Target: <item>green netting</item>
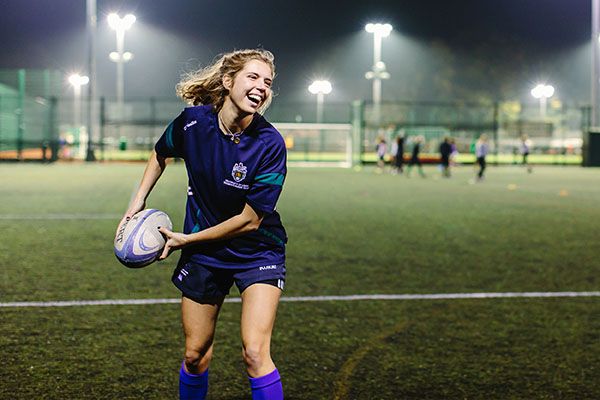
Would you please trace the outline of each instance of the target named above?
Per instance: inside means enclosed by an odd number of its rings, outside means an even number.
[[[61,75],[58,71],[42,70],[8,69],[0,69],[0,151],[3,155],[8,154],[7,158],[23,158],[23,151],[31,149],[38,149],[49,148],[57,139],[57,134],[53,128],[54,120],[52,115],[54,103],[52,99],[59,96],[62,84]]]

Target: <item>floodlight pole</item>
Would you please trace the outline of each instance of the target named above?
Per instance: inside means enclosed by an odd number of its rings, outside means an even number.
[[[592,49],[591,55],[592,59],[591,78],[591,124],[594,128],[598,126],[598,93],[600,77],[600,48],[599,50],[600,42],[600,0],[592,0],[592,41],[591,45]]]
[[[373,63],[373,71],[376,71],[378,66],[381,61],[381,56],[382,36],[380,32],[376,31],[373,35],[374,42]],[[373,100],[374,103],[377,107],[379,109],[381,102],[382,93],[381,80],[380,74],[375,74],[373,80],[373,86],[372,90]],[[379,120],[379,118],[376,119]]]
[[[547,103],[547,99],[545,96],[541,96],[539,100],[540,111],[540,115],[542,118],[546,117]]]
[[[88,96],[87,130],[88,140],[86,154],[86,161],[94,161],[96,160],[93,147],[94,125],[95,119],[94,108],[96,93],[96,60],[95,56],[97,19],[96,8],[96,0],[86,0],[86,6],[88,41],[88,73],[89,77]]]
[[[86,76],[80,76],[78,73],[69,77],[69,81],[73,87],[74,91],[73,114],[73,124],[75,128],[79,131],[81,127],[81,86],[89,83],[89,78]]]
[[[131,59],[132,55],[133,54],[124,52],[124,43],[125,31],[129,29],[132,26],[136,19],[134,15],[129,14],[122,18],[116,14],[110,14],[108,17],[108,22],[110,27],[116,31],[116,52],[110,53],[110,59],[116,63],[116,89],[117,101],[118,115],[121,120],[123,116],[124,100],[124,63]]]
[[[375,124],[379,125],[381,121],[382,82],[382,79],[389,79],[390,75],[386,70],[385,64],[381,59],[382,39],[388,36],[393,29],[391,25],[379,23],[375,24],[370,23],[365,26],[366,31],[373,34],[373,63],[372,70],[367,72],[365,75],[366,79],[373,80],[372,94],[373,100],[373,119]]]
[[[324,95],[322,92],[318,92],[320,93],[317,93],[317,110],[316,121],[317,123],[321,123],[323,119],[323,111]]]
[[[124,43],[125,29],[116,29],[116,47],[118,55],[118,58],[116,62],[116,66],[117,70],[116,88],[117,102],[120,115],[123,109],[124,101],[124,62],[123,58],[124,48]]]
[[[320,124],[323,120],[323,112],[324,96],[332,92],[332,86],[330,82],[325,80],[314,81],[308,88],[309,92],[317,96],[316,122]]]
[[[76,128],[79,129],[81,125],[81,85],[74,85],[73,87],[74,91],[73,114],[73,123]]]

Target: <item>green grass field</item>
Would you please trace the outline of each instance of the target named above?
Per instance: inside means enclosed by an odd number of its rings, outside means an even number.
[[[289,235],[286,296],[500,292],[600,291],[600,170],[574,167],[536,167],[531,175],[516,166],[489,167],[484,183],[469,184],[474,168],[462,165],[451,179],[441,179],[436,167],[426,167],[427,179],[375,173],[373,167],[359,170],[291,168],[278,207]],[[532,298],[281,302],[271,351],[282,375],[286,399],[600,399],[600,297]],[[0,303],[41,301],[178,298],[180,294],[169,281],[178,256],[137,271],[122,267],[111,252],[115,227],[144,168],[143,164],[57,164],[0,164]],[[175,399],[183,344],[178,304],[56,307],[0,307],[0,399]],[[240,303],[226,303],[219,320],[209,399],[247,399],[250,395],[240,354],[239,327]],[[187,184],[182,163],[170,165],[147,203],[169,213],[177,229],[181,228]]]

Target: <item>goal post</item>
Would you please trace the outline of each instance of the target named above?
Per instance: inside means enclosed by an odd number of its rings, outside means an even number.
[[[276,122],[271,124],[281,133],[285,141],[288,154],[288,162],[293,165],[314,166],[351,167],[353,162],[353,125],[348,123],[300,123]]]
[[[350,123],[324,123],[276,122],[272,123],[279,131],[284,138],[288,152],[288,160],[292,165],[303,166],[325,166],[349,168],[362,163],[362,143],[364,136],[364,102],[359,100],[352,103],[352,114]]]

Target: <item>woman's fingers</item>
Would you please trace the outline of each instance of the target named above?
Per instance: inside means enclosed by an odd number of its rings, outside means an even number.
[[[166,242],[162,252],[160,256],[159,255],[159,260],[163,260],[168,257],[171,251],[171,249],[173,245],[173,239],[174,235],[173,232],[168,229],[164,227],[159,227],[158,229],[161,234],[165,237]]]

